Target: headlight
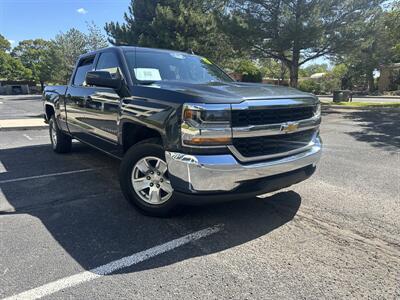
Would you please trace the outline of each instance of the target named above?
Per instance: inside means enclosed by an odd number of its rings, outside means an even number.
[[[216,124],[225,124],[230,123],[230,111],[226,110],[227,111],[221,110],[206,110],[189,108],[185,108],[184,113],[184,120],[188,122],[194,123],[195,125]]]
[[[321,103],[318,103],[315,107],[314,112],[314,116],[316,117],[320,117],[321,115]]]
[[[232,137],[230,121],[230,104],[185,104],[183,107],[181,131],[182,135],[182,144],[186,146],[198,147],[201,146],[219,146],[219,147],[231,144],[231,135]]]

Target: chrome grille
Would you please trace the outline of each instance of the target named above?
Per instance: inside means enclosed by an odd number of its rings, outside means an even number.
[[[233,110],[231,115],[233,127],[244,127],[254,125],[262,125],[273,124],[296,121],[301,120],[308,119],[313,117],[315,106],[307,106],[305,107],[276,108],[260,109],[255,109]]]
[[[239,104],[233,104],[231,117],[232,127],[232,145],[228,147],[235,156],[241,161],[247,162],[277,158],[295,154],[306,150],[313,146],[319,131],[320,117],[318,106],[318,100],[314,98],[292,98],[290,99],[252,100],[247,100]],[[290,131],[285,130],[289,125],[293,127]]]
[[[259,157],[273,155],[281,153],[284,153],[305,147],[310,143],[313,137],[316,132],[317,131],[313,129],[311,130],[302,131],[289,134],[275,135],[258,137],[240,138],[233,139],[233,146],[239,151],[241,155],[247,158],[250,157]]]

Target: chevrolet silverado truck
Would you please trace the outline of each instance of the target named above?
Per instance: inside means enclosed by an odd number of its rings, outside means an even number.
[[[290,88],[263,84],[236,82],[207,58],[175,51],[123,46],[106,48],[82,55],[78,60],[68,86],[47,86],[43,94],[45,119],[48,124],[52,148],[57,153],[68,153],[72,147],[72,139],[78,140],[121,160],[119,175],[120,185],[125,198],[149,215],[162,216],[170,214],[174,208],[183,203],[198,204],[214,201],[251,197],[285,188],[309,178],[314,172],[321,155],[321,141],[319,135],[319,127],[321,119],[321,106],[316,96]]]

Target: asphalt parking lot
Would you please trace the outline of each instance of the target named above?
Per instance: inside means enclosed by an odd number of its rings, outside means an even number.
[[[42,115],[42,108],[41,95],[12,95],[8,96],[0,95],[0,120],[9,119],[22,118],[37,117]]]
[[[260,198],[244,199],[240,201],[184,209],[181,215],[166,220],[143,216],[127,203],[120,192],[117,176],[119,162],[99,152],[79,143],[74,144],[72,154],[58,155],[52,152],[46,130],[0,131],[0,297],[59,299],[130,299],[134,298],[197,299],[345,298],[368,298],[399,299],[400,292],[400,109],[355,110],[326,108],[321,131],[325,147],[319,170],[311,179],[288,189]]]

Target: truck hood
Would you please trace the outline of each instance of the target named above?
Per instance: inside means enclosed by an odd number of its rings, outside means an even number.
[[[315,96],[311,94],[302,92],[292,88],[267,84],[234,82],[216,82],[204,84],[195,84],[172,81],[161,81],[148,87],[152,87],[181,93],[192,97],[198,101],[206,102],[231,103],[238,103],[247,100],[261,100],[285,98],[298,98],[300,97],[315,98]]]

